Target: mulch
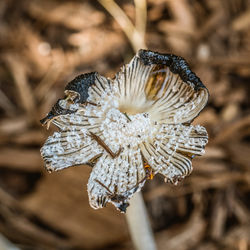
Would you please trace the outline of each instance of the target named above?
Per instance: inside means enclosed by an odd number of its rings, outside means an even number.
[[[44,170],[39,150],[47,137],[55,128],[48,130],[40,125],[39,120],[44,117],[56,100],[63,95],[64,86],[78,74],[95,71],[106,76],[113,76],[123,64],[131,59],[134,53],[130,44],[116,20],[96,1],[71,1],[47,0],[24,1],[7,0],[0,2],[0,233],[22,249],[132,249],[124,215],[119,214],[112,206],[96,211],[89,207],[86,186],[90,169],[84,166],[72,168],[57,173],[49,174]],[[156,51],[176,54],[185,58],[210,91],[210,99],[208,105],[193,123],[205,126],[209,134],[209,142],[206,148],[206,154],[193,160],[193,173],[176,186],[164,183],[163,179],[157,176],[146,184],[143,193],[159,249],[198,250],[250,250],[250,98],[250,0],[177,0],[147,0],[148,8],[146,43],[149,49]],[[135,14],[133,1],[116,1],[133,22]]]

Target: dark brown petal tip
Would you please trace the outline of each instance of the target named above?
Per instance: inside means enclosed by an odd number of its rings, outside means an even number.
[[[163,54],[156,52],[155,52],[148,50],[144,50],[140,49],[138,53],[139,57],[144,64],[145,65],[150,65],[154,64],[159,65],[164,65],[168,66],[171,72],[179,75],[183,81],[189,84],[192,83],[195,90],[199,90],[201,88],[206,88],[204,84],[202,82],[199,77],[197,77],[195,73],[191,71],[190,67],[186,61],[182,57],[171,54]]]
[[[90,73],[82,74],[78,76],[70,82],[69,82],[65,88],[66,92],[68,90],[73,91],[78,93],[80,98],[79,98],[78,102],[81,103],[87,102],[86,101],[89,95],[88,94],[88,90],[91,85],[94,84],[94,83],[96,79],[96,72],[92,72]]]
[[[46,125],[48,122],[49,121],[56,117],[56,116],[70,114],[75,112],[75,111],[68,109],[64,109],[64,108],[59,105],[61,104],[59,104],[61,100],[65,100],[63,99],[58,99],[58,100],[46,117],[40,120],[40,123],[41,121],[42,125]]]
[[[121,213],[126,213],[127,208],[129,205],[129,203],[122,203],[118,208]]]
[[[59,99],[45,118],[41,119],[40,122],[44,125],[45,125],[50,121],[57,116],[62,115],[70,114],[76,112],[76,109],[72,109],[69,105],[81,103],[87,102],[86,101],[88,97],[88,90],[91,85],[94,84],[96,77],[97,72],[90,72],[92,73],[88,73],[77,76],[76,78],[69,82],[65,88],[65,95],[64,99]]]

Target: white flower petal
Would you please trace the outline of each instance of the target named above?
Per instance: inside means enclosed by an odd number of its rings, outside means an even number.
[[[107,202],[111,202],[119,209],[124,212],[128,204],[128,200],[130,199],[134,192],[139,191],[144,184],[145,180],[145,172],[142,158],[139,150],[134,151],[127,148],[122,151],[120,155],[114,159],[107,153],[104,153],[92,170],[88,183],[88,191],[90,204],[93,208],[97,209],[105,206]]]
[[[208,100],[208,92],[204,85],[200,82],[199,78],[190,70],[188,65],[182,58],[167,54],[165,55],[152,52],[151,53],[147,52],[139,51],[138,55],[133,58],[130,63],[122,67],[121,72],[117,74],[114,82],[116,93],[119,97],[119,109],[129,114],[148,112],[152,120],[171,124],[191,122],[205,106]]]
[[[105,97],[111,93],[111,84],[110,80],[98,74],[96,74],[95,80],[93,86],[92,84],[88,90],[88,97],[87,101],[99,105],[103,105],[105,102]]]
[[[191,160],[197,155],[203,155],[205,146],[208,141],[208,136],[206,131],[203,127],[199,126],[170,125],[164,124],[161,128],[154,141],[150,140],[145,142],[140,145],[142,153],[148,163],[153,169],[155,174],[159,173],[163,175],[170,180],[175,183],[179,178],[183,178],[191,173],[192,169],[192,165]]]
[[[88,107],[92,107],[92,111],[96,109],[95,107],[99,107],[105,105],[107,102],[106,96],[110,95],[111,91],[110,80],[102,76],[95,72],[79,75],[73,80],[66,85],[65,90],[65,95],[64,99],[59,99],[45,118],[41,120],[41,124],[49,126],[51,122],[57,126],[62,130],[69,130],[73,126],[85,126],[85,129],[89,124],[89,120],[91,117],[95,121],[91,123],[97,123],[95,119],[100,119],[98,118],[104,114],[95,112],[91,115],[89,114]]]
[[[71,130],[73,131],[56,132],[51,136],[47,140],[44,145],[41,149],[41,154],[45,163],[45,166],[48,171],[55,171],[63,169],[72,166],[82,164],[87,164],[96,157],[103,153],[103,149],[89,136],[79,130]]]
[[[53,117],[52,123],[62,130],[63,131],[78,129],[83,130],[81,131],[86,131],[91,128],[94,129],[95,127],[99,127],[99,123],[98,120],[102,120],[102,116],[92,115],[87,114],[85,106],[84,108],[79,108],[79,110],[74,113],[70,114],[63,115],[59,115],[54,118]],[[90,123],[91,118],[93,120],[94,118],[94,122]]]
[[[107,202],[113,203],[119,210],[124,212],[133,193],[140,190],[147,179],[152,177],[151,172],[155,174],[160,173],[173,182],[188,175],[192,170],[191,159],[196,155],[202,155],[208,139],[206,130],[200,126],[187,126],[182,124],[190,123],[206,105],[208,98],[208,91],[197,76],[192,72],[183,58],[168,54],[160,54],[155,52],[140,50],[128,65],[123,66],[121,70],[116,76],[114,80],[107,79],[94,72],[78,76],[65,87],[65,98],[58,100],[46,117],[40,121],[48,126],[52,121],[61,131],[48,138],[41,151],[47,169],[51,171],[59,170],[73,165],[84,164],[89,164],[93,167],[88,184],[88,189],[90,205],[96,209],[105,206]]]
[[[153,66],[145,66],[140,60],[138,56],[135,56],[129,64],[123,66],[120,71],[116,76],[114,80],[114,86],[113,88],[115,93],[118,97],[119,101],[119,109],[123,112],[133,115],[139,113],[145,113],[149,109],[152,102],[148,100],[145,91],[145,85],[150,75]]]

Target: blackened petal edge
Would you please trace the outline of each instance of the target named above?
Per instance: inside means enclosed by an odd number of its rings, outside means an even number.
[[[171,54],[166,54],[155,52],[148,50],[144,50],[142,49],[138,51],[138,53],[139,57],[144,64],[145,65],[150,65],[154,64],[159,65],[165,65],[169,67],[171,72],[179,75],[183,81],[189,84],[189,82],[193,84],[195,90],[199,90],[201,88],[206,88],[205,86],[200,79],[195,73],[191,71],[189,64],[186,62],[184,58]]]

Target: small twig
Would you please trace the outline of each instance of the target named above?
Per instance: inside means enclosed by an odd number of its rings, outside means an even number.
[[[34,117],[35,111],[35,101],[32,90],[31,86],[29,84],[27,77],[27,71],[26,67],[18,56],[10,54],[6,54],[4,57],[8,67],[12,75],[18,91],[19,98],[19,102],[18,102],[23,109],[28,113],[31,121]]]
[[[146,25],[147,21],[147,4],[146,0],[134,0],[135,4],[135,12],[136,16],[135,21],[135,27],[139,34],[140,34],[141,38],[141,39],[145,40]]]
[[[121,8],[112,0],[99,0],[100,4],[109,12],[118,23],[128,38],[135,51],[136,51],[142,48],[146,48],[146,46],[144,42],[144,37],[142,37],[140,32],[138,31],[130,20]],[[144,25],[146,24],[142,25],[140,20],[139,21],[140,27],[146,26]],[[141,16],[141,13],[136,15]],[[139,29],[143,29],[145,28],[141,28]]]
[[[102,147],[108,152],[113,159],[117,158],[120,154],[122,150],[121,146],[120,149],[116,152],[118,153],[114,153],[107,145],[100,137],[91,132],[90,131],[90,136]]]
[[[129,116],[128,117],[127,113],[123,112],[125,113],[123,113],[127,119],[131,122],[131,120]]]
[[[5,111],[7,115],[11,115],[15,114],[16,110],[15,111],[15,107],[14,105],[3,91],[0,88],[0,106],[4,111],[5,109]]]

